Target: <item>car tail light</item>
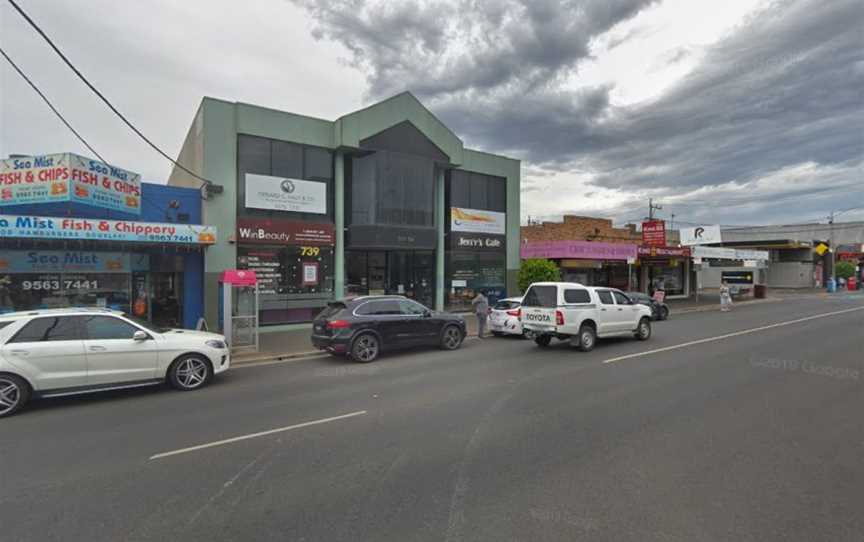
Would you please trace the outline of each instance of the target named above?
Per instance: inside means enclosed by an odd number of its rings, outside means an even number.
[[[562,311],[558,310],[557,309],[555,314],[556,318],[556,325],[559,326],[563,326],[564,324],[564,316]]]
[[[350,323],[345,320],[335,320],[327,322],[327,329],[344,329],[350,327]]]
[[[506,315],[513,316],[519,318],[521,317],[521,309],[516,309],[514,310],[510,310],[506,311]]]

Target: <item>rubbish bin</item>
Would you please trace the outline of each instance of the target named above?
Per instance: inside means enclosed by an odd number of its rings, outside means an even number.
[[[836,292],[836,282],[834,278],[829,278],[826,282],[826,288],[828,293],[832,293]]]
[[[754,287],[754,297],[758,299],[762,299],[766,298],[767,288],[765,285],[760,284],[756,284]]]
[[[858,289],[857,281],[855,277],[849,277],[847,280],[847,290],[851,292],[852,291],[854,291]]]

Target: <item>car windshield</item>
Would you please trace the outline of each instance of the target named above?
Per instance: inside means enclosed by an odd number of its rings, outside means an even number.
[[[498,310],[509,310],[514,309],[519,307],[519,302],[508,300],[501,300],[494,305],[493,309]]]
[[[123,313],[123,317],[133,322],[139,326],[149,331],[156,333],[165,333],[172,328],[168,328],[156,326],[152,323],[127,313]]]

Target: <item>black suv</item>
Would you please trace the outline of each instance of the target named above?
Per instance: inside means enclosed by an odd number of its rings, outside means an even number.
[[[332,354],[344,354],[356,361],[365,363],[375,360],[382,350],[422,345],[438,346],[444,349],[453,350],[459,348],[466,334],[466,326],[463,317],[453,314],[432,311],[419,303],[402,296],[364,296],[342,301],[332,301],[314,320],[311,340],[314,347]]]

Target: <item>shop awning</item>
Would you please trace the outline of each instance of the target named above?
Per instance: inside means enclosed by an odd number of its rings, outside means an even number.
[[[629,261],[637,258],[637,245],[626,243],[616,243],[585,241],[540,241],[521,244],[520,255],[522,259],[533,258],[562,259],[615,260]]]
[[[143,222],[67,217],[56,217],[9,215],[0,215],[0,238],[52,239],[57,240],[82,240],[132,242],[144,243],[210,245],[216,243],[216,228],[212,226],[187,224]]]
[[[765,251],[716,247],[694,246],[692,253],[694,259],[700,259],[704,258],[709,259],[742,260],[755,261],[765,261],[769,260],[769,252]]]

